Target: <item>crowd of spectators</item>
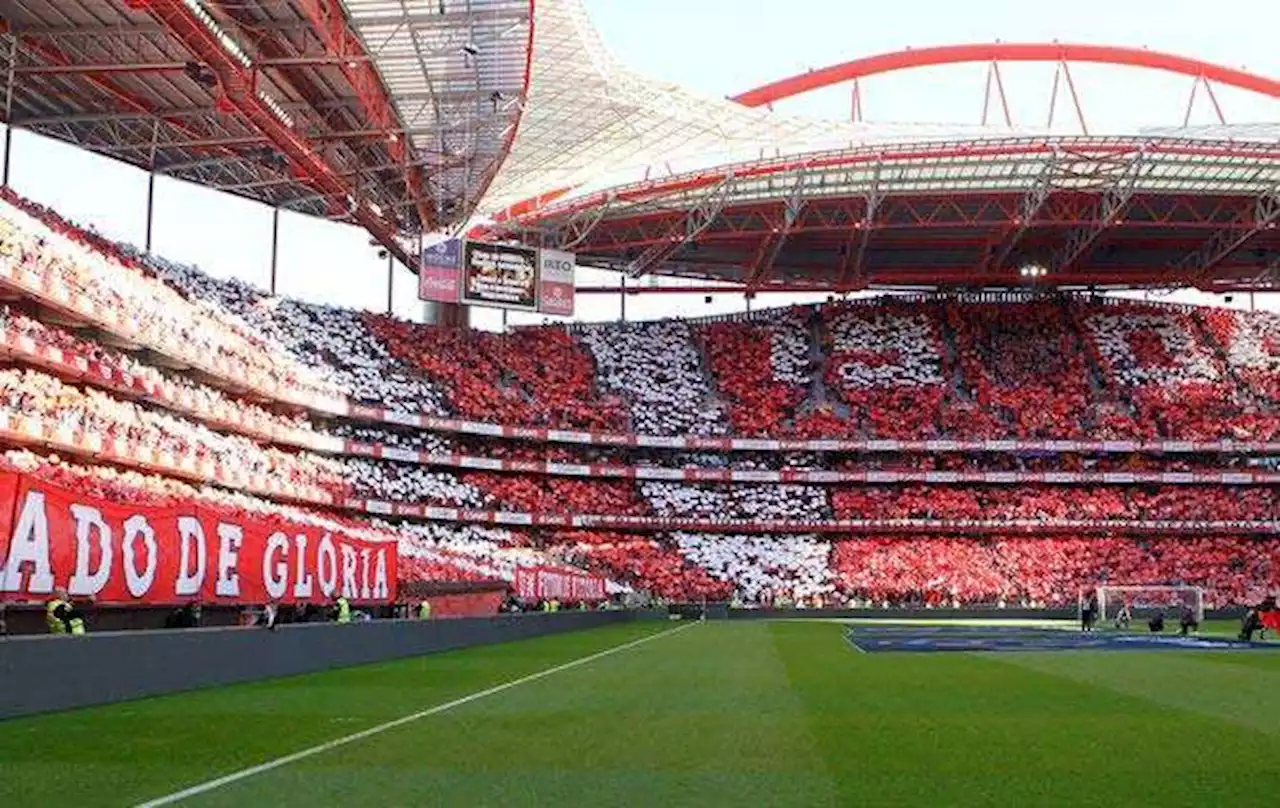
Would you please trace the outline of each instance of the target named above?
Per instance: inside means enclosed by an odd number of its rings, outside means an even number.
[[[836,586],[829,562],[831,544],[811,535],[712,535],[680,532],[671,534],[670,538],[686,559],[706,570],[712,577],[733,585],[735,597],[745,603],[761,603],[781,597],[794,602],[821,599],[824,603],[836,592]]]
[[[437,523],[408,523],[394,524],[374,519],[375,526],[399,532],[402,551],[418,557],[442,557],[447,563],[473,571],[476,575],[510,582],[514,580],[517,568],[539,567],[574,572],[579,569],[563,563],[559,558],[534,546],[531,537],[526,534],[501,528],[472,525],[452,525]]]
[[[309,392],[398,409],[505,424],[648,434],[898,438],[1077,438],[1271,439],[1280,433],[1276,391],[1280,386],[1280,316],[1077,298],[898,298],[761,312],[737,320],[701,324],[678,321],[521,329],[507,335],[422,325],[379,315],[270,296],[238,280],[227,280],[108,241],[6,191],[0,203],[0,255],[55,278],[54,286],[85,293],[104,311],[126,312],[153,349],[179,348],[201,360],[222,359],[232,372],[288,393]]]
[[[666,517],[712,521],[736,519],[776,520],[781,519],[823,521],[831,517],[825,490],[818,486],[781,484],[771,485],[745,484],[725,485],[672,483],[660,481],[641,481],[638,487],[655,514]]]
[[[1045,520],[1275,521],[1280,513],[1280,488],[1264,486],[1233,488],[1214,486],[1067,486],[1043,485],[998,486],[907,486],[838,487],[831,492],[831,505],[836,517],[849,519],[898,518],[949,520]]]
[[[946,323],[955,337],[959,365],[968,393],[982,411],[998,414],[1014,438],[1078,439],[1090,435],[1093,419],[1090,410],[1090,390],[1085,355],[1060,304],[1050,300],[1033,300],[1019,303],[978,303],[945,306]]]
[[[561,328],[528,328],[508,335],[424,325],[367,313],[363,316],[370,332],[378,336],[390,352],[446,391],[451,413],[468,419],[508,425],[539,426],[627,432],[623,405],[616,397],[598,395],[593,365],[589,353]]]
[[[1166,437],[1193,440],[1272,440],[1280,435],[1280,399],[1259,399],[1239,386],[1218,347],[1209,343],[1210,329],[1202,329],[1192,313],[1174,308],[1127,304],[1123,306],[1097,306],[1076,315],[1088,337],[1085,348],[1095,357],[1110,392],[1127,400],[1132,408],[1131,428],[1144,438]],[[1247,338],[1238,349],[1239,355],[1250,356],[1255,363],[1262,362],[1267,343],[1259,339],[1249,351]],[[1083,304],[1075,303],[1076,310],[1084,309]]]
[[[145,396],[151,402],[191,416],[231,424],[251,434],[262,436],[286,435],[295,436],[305,443],[312,428],[308,419],[299,412],[287,413],[269,409],[229,395],[218,389],[175,372],[168,372],[142,362],[129,354],[80,337],[66,329],[47,324],[7,305],[0,304],[0,330],[29,343],[32,349],[58,349],[64,357],[75,356],[87,363],[104,382],[115,381],[120,386]]]
[[[238,279],[217,279],[192,267],[151,255],[144,257],[149,269],[187,298],[240,323],[259,334],[280,352],[287,354],[293,362],[306,367],[312,374],[331,380],[342,393],[356,401],[398,409],[439,415],[445,413],[444,394],[437,386],[393,358],[387,346],[365,326],[365,319],[355,310],[306,303],[288,298],[271,296]]]
[[[1196,313],[1213,339],[1224,349],[1228,365],[1253,395],[1262,401],[1275,402],[1280,400],[1280,314],[1265,311],[1245,313],[1226,309],[1203,309]]]
[[[811,309],[780,309],[749,321],[727,321],[711,323],[701,328],[702,349],[719,395],[726,403],[734,435],[755,436],[794,431],[794,421],[798,406],[805,400],[812,377],[811,339],[807,321]]]
[[[188,301],[167,285],[149,276],[132,251],[68,222],[53,211],[19,197],[6,187],[0,190],[0,257],[20,273],[30,271],[42,276],[40,283],[56,295],[76,293],[88,298],[100,312],[114,312],[131,332],[154,347],[178,350],[188,358],[208,364],[223,363],[231,374],[265,387],[324,396],[337,395],[337,389],[249,327],[236,322],[208,302]]]
[[[667,435],[710,435],[726,433],[723,406],[714,394],[707,369],[697,348],[690,324],[669,319],[660,322],[593,325],[582,327],[577,336],[594,356],[597,386],[626,400],[629,409],[632,431],[642,434]]]
[[[46,276],[45,288],[85,295],[101,310],[125,314],[136,344],[272,389],[492,423],[662,435],[897,438],[1280,439],[1280,316],[1065,298],[994,302],[947,297],[878,301],[764,312],[739,320],[530,328],[503,335],[420,325],[383,316],[282,298],[108,241],[6,191],[0,192],[0,261]],[[276,481],[298,493],[537,513],[654,516],[710,521],[851,519],[1275,521],[1280,514],[1280,489],[1271,486],[849,485],[697,484],[446,470],[393,460],[285,451],[227,423],[431,452],[525,460],[748,469],[1180,470],[1242,466],[1243,457],[936,455],[677,452],[511,442],[309,417],[270,401],[242,397],[138,358],[3,306],[0,328],[84,357],[123,379],[143,378],[158,394],[138,398],[72,383],[47,371],[0,369],[0,410],[11,422],[37,418],[56,432],[95,436]],[[1225,599],[1275,581],[1275,543],[1225,537],[1166,540],[1042,538],[820,540],[810,536],[641,535],[588,531],[546,534],[449,524],[393,525],[298,509],[216,488],[105,467],[75,466],[25,453],[9,453],[3,462],[104,496],[161,501],[195,497],[231,507],[302,518],[401,541],[410,574],[428,578],[507,577],[521,561],[582,564],[666,598],[829,599],[850,596],[874,600],[1067,602],[1083,582],[1204,583]]]
[[[1092,537],[990,538],[867,538],[836,543],[831,558],[832,571],[845,594],[876,606],[906,604],[941,606],[988,604],[1011,606],[1073,607],[1081,590],[1104,584],[1205,586],[1207,606],[1221,606],[1254,602],[1280,585],[1280,540],[1257,541],[1236,537],[1193,539],[1136,539]]]
[[[206,462],[239,475],[261,476],[283,484],[302,498],[333,498],[345,490],[342,462],[310,452],[291,453],[261,444],[240,435],[216,432],[203,425],[139,403],[120,399],[94,388],[74,386],[37,370],[0,369],[0,410],[19,430],[24,419],[38,419],[48,432],[77,440],[94,435],[104,444],[119,440],[133,447],[145,447],[156,455],[167,454],[177,462],[189,458],[194,467]]]
[[[539,538],[540,546],[571,563],[592,570],[612,580],[657,597],[672,601],[726,600],[733,594],[734,586],[731,582],[716,578],[705,569],[689,559],[669,540],[663,537],[594,531],[575,531],[551,534]]]

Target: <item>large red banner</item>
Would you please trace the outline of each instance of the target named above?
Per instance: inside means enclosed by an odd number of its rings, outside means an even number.
[[[61,586],[72,596],[113,603],[170,604],[193,601],[228,604],[327,602],[341,595],[354,602],[391,602],[395,594],[397,552],[394,542],[372,542],[282,518],[192,505],[169,507],[110,502],[11,473],[0,473],[0,597],[42,600]]]
[[[516,569],[513,583],[518,597],[524,600],[539,600],[588,601],[601,600],[607,597],[604,578],[548,567],[520,567]]]

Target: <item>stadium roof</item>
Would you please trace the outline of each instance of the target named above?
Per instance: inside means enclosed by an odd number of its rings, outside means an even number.
[[[526,238],[584,248],[639,275],[650,270],[686,273],[696,228],[720,229],[732,211],[764,206],[779,214],[784,244],[724,251],[692,273],[759,282],[776,260],[784,267],[803,227],[829,203],[847,206],[823,227],[873,231],[880,203],[902,196],[1000,194],[1015,198],[1009,221],[1024,220],[1066,193],[1094,194],[1126,207],[1134,199],[1173,194],[1227,197],[1272,213],[1280,139],[1275,124],[1154,130],[1111,138],[1066,139],[1027,129],[816,120],[773,113],[768,103],[829,83],[925,64],[983,60],[1069,59],[1140,64],[1280,96],[1280,82],[1180,57],[1099,46],[1004,44],[944,47],[874,56],[781,80],[733,99],[710,98],[640,76],[613,60],[577,0],[13,0],[0,27],[0,67],[7,121],[144,167],[287,208],[362,224],[411,266],[406,234],[494,219]],[[664,223],[631,239],[608,235],[631,220]],[[1002,260],[1018,256],[1027,227],[1014,223],[1016,249],[997,244]],[[839,251],[875,257],[876,244],[854,239]],[[737,261],[738,273],[715,269]]]
[[[194,0],[10,0],[0,21],[0,73],[6,122],[167,175],[305,213],[356,222],[405,256],[400,236],[464,218],[498,166],[518,120],[527,69],[532,0],[434,0],[430,3],[380,0],[281,0],[277,2],[213,2]]]

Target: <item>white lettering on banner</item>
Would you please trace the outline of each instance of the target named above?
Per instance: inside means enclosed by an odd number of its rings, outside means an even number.
[[[76,523],[75,533],[77,546],[75,570],[69,581],[67,589],[70,595],[96,595],[109,580],[113,558],[110,527],[105,522],[99,509],[74,503],[69,509]],[[92,553],[90,547],[91,534],[96,536],[99,552],[99,564],[97,569],[90,573],[89,567]]]
[[[293,593],[295,598],[306,599],[312,597],[313,578],[305,564],[306,551],[308,540],[306,535],[299,533],[295,538],[296,573]]]
[[[124,522],[122,538],[123,552],[123,563],[127,587],[131,595],[136,598],[144,597],[153,584],[158,564],[158,547],[154,530],[143,515],[132,515]],[[137,541],[141,537],[147,560],[144,571],[139,573],[137,569]]]
[[[360,550],[361,567],[362,567],[360,576],[361,586],[360,590],[362,598],[367,600],[370,596],[370,585],[369,576],[371,571],[370,569],[371,549],[365,548]]]
[[[237,569],[239,549],[243,540],[243,529],[238,525],[220,522],[216,528],[219,539],[219,550],[215,594],[219,597],[238,597],[240,593],[239,578]]]
[[[386,598],[389,594],[389,584],[387,574],[386,553],[386,549],[380,549],[377,554],[377,558],[375,574],[375,578],[372,596],[376,599]]]
[[[205,577],[207,554],[206,542],[203,526],[197,518],[189,516],[180,516],[177,521],[180,540],[180,561],[178,575],[175,584],[175,595],[180,596],[191,596],[199,594]],[[196,566],[194,572],[189,572],[191,567],[191,548],[194,544],[195,550],[195,558]]]
[[[326,533],[321,538],[317,551],[317,564],[321,590],[322,594],[327,598],[332,597],[336,589],[338,574],[336,552],[330,534]]]
[[[44,494],[37,491],[29,491],[24,499],[9,548],[9,556],[0,579],[0,591],[17,592],[22,590],[24,564],[29,563],[34,567],[26,590],[35,594],[50,594],[54,587],[54,579],[51,567],[49,533]]]
[[[288,537],[282,532],[277,531],[269,537],[262,561],[262,576],[267,594],[270,599],[275,600],[284,597],[288,587],[288,564],[287,560],[288,546]],[[277,555],[281,556],[278,561],[273,561]]]
[[[344,544],[339,547],[342,557],[343,566],[342,575],[342,596],[349,598],[357,598],[356,571],[357,556],[353,548]]]

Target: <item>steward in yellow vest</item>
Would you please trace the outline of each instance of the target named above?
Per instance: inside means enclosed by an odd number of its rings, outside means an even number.
[[[85,634],[85,626],[83,615],[72,603],[67,600],[67,592],[63,589],[58,589],[55,594],[46,604],[46,623],[51,634],[62,634],[81,635]]]

